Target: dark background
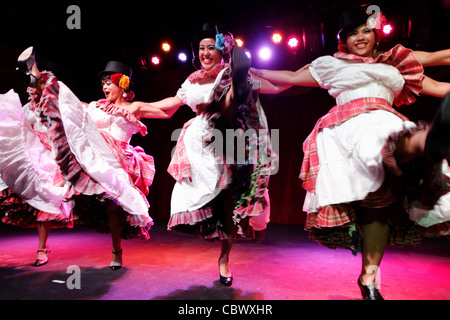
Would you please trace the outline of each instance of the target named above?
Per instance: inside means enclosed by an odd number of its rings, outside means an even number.
[[[305,41],[295,53],[284,46],[277,47],[272,61],[264,63],[255,58],[252,65],[263,68],[296,70],[321,55],[332,54],[337,51],[336,35],[339,30],[337,20],[341,11],[361,1],[312,1],[296,0],[252,1],[217,0],[213,1],[159,1],[63,1],[55,2],[45,1],[29,3],[14,1],[0,4],[0,94],[13,88],[19,94],[24,104],[27,100],[26,87],[15,70],[17,56],[31,44],[35,47],[37,64],[40,69],[53,71],[82,101],[89,102],[103,97],[97,73],[103,69],[109,60],[120,60],[133,68],[136,100],[151,102],[175,95],[177,90],[189,74],[195,70],[191,63],[182,64],[176,60],[176,53],[181,50],[191,53],[191,43],[196,30],[207,20],[219,20],[237,37],[242,37],[248,49],[255,55],[257,46],[264,41],[269,43],[271,32],[278,30],[285,34],[305,34]],[[302,208],[305,193],[298,178],[303,155],[302,144],[317,120],[334,105],[334,101],[324,89],[292,88],[278,95],[261,95],[261,101],[267,116],[270,128],[279,130],[280,144],[279,148],[280,168],[277,174],[271,177],[270,188],[272,210],[271,221],[275,223],[303,225],[305,217]],[[386,50],[399,43],[412,49],[432,51],[450,48],[450,0],[417,1],[378,1],[370,4],[377,4],[394,27],[392,34],[380,45]],[[142,119],[149,129],[146,137],[134,136],[131,143],[142,147],[155,158],[157,173],[148,198],[151,204],[150,213],[153,218],[169,219],[170,194],[175,181],[166,171],[175,142],[171,140],[171,133],[195,115],[190,109],[184,105],[170,120]],[[400,111],[414,120],[420,119],[430,121],[441,99],[420,96],[414,105],[401,107]],[[69,30],[65,23],[71,15],[65,12],[70,5],[78,5],[81,10],[81,29]],[[426,68],[425,73],[437,80],[450,82],[450,66]],[[159,68],[153,68],[148,61],[152,54],[159,54],[163,59]],[[173,53],[163,54],[159,47],[163,40],[172,42]],[[142,61],[147,62],[147,69],[143,68]]]

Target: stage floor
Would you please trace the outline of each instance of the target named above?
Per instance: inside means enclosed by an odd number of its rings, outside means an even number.
[[[79,228],[62,230],[52,230],[49,238],[50,260],[48,264],[38,268],[31,266],[36,256],[37,244],[37,231],[2,225],[0,229],[0,299],[53,300],[91,299],[96,300],[360,300],[361,296],[356,282],[361,268],[361,255],[354,257],[348,250],[330,250],[311,240],[301,226],[293,226],[270,224],[264,241],[258,243],[248,240],[237,240],[232,250],[231,265],[234,278],[233,286],[228,288],[221,286],[218,282],[218,268],[217,263],[220,247],[220,242],[209,243],[200,238],[166,230],[166,221],[160,221],[151,229],[151,240],[123,240],[124,266],[121,270],[113,271],[108,267],[111,256],[110,236]],[[387,300],[450,300],[450,238],[428,238],[420,246],[400,249],[388,248],[380,269],[380,291]],[[79,273],[68,271],[69,266],[79,266]],[[79,275],[79,288],[68,288],[77,284],[75,275]]]

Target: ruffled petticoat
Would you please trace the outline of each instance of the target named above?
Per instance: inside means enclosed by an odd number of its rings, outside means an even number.
[[[219,104],[224,98],[230,87],[231,80],[230,69],[226,69],[221,78],[215,81],[219,84],[214,88],[213,102],[199,115],[185,124],[177,142],[177,146],[168,170],[177,181],[173,190],[171,205],[171,217],[167,229],[200,235],[206,239],[226,239],[232,228],[237,228],[241,237],[253,237],[252,225],[262,231],[268,222],[270,213],[267,188],[270,174],[276,160],[276,156],[272,149],[265,116],[258,99],[259,83],[248,78],[252,93],[247,103],[239,106],[230,125],[220,114]],[[244,161],[236,161],[233,154],[227,158],[226,147],[230,139],[226,139],[227,129],[232,132],[250,133],[247,147],[252,155],[246,154]],[[230,218],[229,212],[233,212]]]
[[[12,89],[8,93],[0,96],[0,209],[3,222],[25,228],[36,228],[39,222],[51,221],[51,228],[62,227],[69,228],[73,226],[71,211],[74,202],[65,198],[68,189],[68,185],[63,178],[52,156],[45,134],[35,130],[25,116],[19,97]]]
[[[397,165],[394,156],[395,147],[399,139],[415,132],[428,129],[425,123],[416,124],[403,120],[395,115],[384,111],[376,111],[357,116],[336,127],[323,129],[317,136],[317,146],[320,162],[320,168],[317,179],[315,192],[307,192],[304,209],[307,213],[305,228],[310,231],[310,236],[329,248],[350,248],[354,254],[361,251],[361,242],[362,236],[360,228],[362,207],[379,208],[392,208],[382,220],[390,225],[389,245],[398,247],[418,244],[425,236],[437,236],[450,234],[450,208],[448,201],[450,186],[450,179],[448,175],[448,164],[445,160],[424,171],[421,159],[404,166]],[[438,211],[442,219],[434,219],[434,225],[429,224],[431,210]],[[361,132],[352,136],[351,132]]]
[[[124,146],[102,135],[79,100],[64,84],[60,82],[49,72],[43,72],[42,75],[47,83],[40,99],[34,89],[29,88],[30,97],[30,110],[34,111],[48,131],[48,136],[55,154],[55,158],[63,176],[72,185],[66,197],[72,197],[76,202],[74,214],[76,220],[99,232],[109,232],[108,219],[106,212],[106,206],[109,199],[122,209],[118,211],[120,221],[123,228],[122,233],[123,238],[138,238],[149,239],[148,231],[153,223],[148,213],[149,204],[144,194],[153,179],[154,171],[141,173],[145,175],[151,174],[146,181],[150,183],[140,189],[132,179],[148,159],[142,156],[142,150],[128,146]],[[124,159],[132,159],[133,168],[128,164],[124,167],[121,163]],[[115,154],[123,153],[123,158],[119,159]],[[152,167],[153,162],[147,165]],[[123,148],[119,153],[118,148]]]

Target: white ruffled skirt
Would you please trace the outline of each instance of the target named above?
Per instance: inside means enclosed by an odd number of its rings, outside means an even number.
[[[407,131],[417,126],[414,122],[404,121],[392,113],[379,110],[361,114],[337,126],[322,129],[317,136],[317,147],[320,165],[317,177],[315,193],[307,192],[303,208],[305,212],[319,212],[321,208],[327,206],[364,200],[369,194],[378,190],[384,182],[385,176],[385,169],[383,163],[382,151],[389,136],[397,132]],[[450,221],[450,192],[440,197],[440,198],[432,210],[425,210],[421,208],[411,207],[407,208],[410,218],[421,226],[426,227],[444,222]],[[448,163],[444,160],[442,164],[443,173],[450,177]],[[354,132],[360,133],[355,136]]]

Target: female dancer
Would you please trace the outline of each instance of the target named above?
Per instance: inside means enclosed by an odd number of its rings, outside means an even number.
[[[412,103],[415,99],[413,95],[421,93],[441,97],[450,91],[450,84],[438,82],[423,75],[423,68],[412,52],[399,45],[384,54],[377,53],[377,44],[381,39],[377,20],[371,20],[363,7],[357,7],[343,13],[339,21],[341,25],[339,51],[334,57],[326,56],[316,59],[311,65],[296,72],[251,69],[255,74],[274,83],[325,88],[337,101],[337,105],[318,121],[313,131],[305,141],[303,149],[305,154],[300,177],[307,192],[304,209],[307,213],[306,227],[314,239],[331,248],[350,248],[355,254],[362,249],[362,268],[358,283],[364,299],[383,299],[376,286],[374,273],[378,268],[387,245],[409,245],[418,243],[422,236],[449,234],[449,208],[439,201],[441,195],[448,195],[448,177],[442,174],[442,168],[448,172],[448,164],[444,159],[448,154],[449,144],[448,133],[443,135],[442,126],[447,125],[450,114],[450,96],[446,100],[430,131],[424,123],[414,124],[392,108],[392,103],[399,105]],[[434,224],[421,224],[422,218],[410,214],[413,207],[430,215],[447,217],[435,220]],[[418,56],[425,57],[430,56],[422,52]]]
[[[63,177],[71,185],[65,197],[75,200],[74,218],[100,232],[108,232],[112,234],[113,256],[110,265],[111,269],[119,269],[122,265],[122,257],[121,238],[149,238],[148,230],[153,223],[148,213],[149,204],[146,198],[155,173],[153,158],[145,154],[142,148],[130,146],[129,141],[134,133],[146,134],[146,127],[129,111],[131,104],[128,100],[132,99],[134,95],[130,89],[130,80],[133,70],[118,62],[109,62],[101,74],[103,89],[106,98],[87,105],[80,102],[73,93],[50,72],[38,70],[34,61],[33,48],[28,48],[19,58],[19,63],[27,66],[22,71],[32,80],[28,91],[31,95],[29,108],[45,130],[58,166]]]
[[[267,132],[262,133],[267,127],[266,119],[258,99],[259,83],[248,77],[250,62],[244,51],[234,47],[234,40],[230,34],[224,35],[223,25],[216,22],[209,22],[204,24],[198,36],[198,53],[202,68],[189,76],[178,91],[176,96],[148,104],[135,104],[136,110],[135,114],[147,117],[147,109],[152,106],[157,107],[166,113],[167,118],[171,117],[181,105],[187,104],[198,115],[185,124],[178,140],[175,152],[168,170],[176,181],[172,195],[170,220],[167,229],[202,235],[206,239],[222,239],[222,247],[218,262],[219,268],[220,282],[226,286],[232,285],[232,278],[229,262],[229,254],[238,229],[242,236],[248,235],[248,225],[260,225],[259,230],[264,230],[269,219],[268,197],[267,186],[274,155],[271,151],[270,141]],[[223,155],[218,149],[226,145],[218,142],[220,133],[224,138],[228,129],[247,133],[250,129],[253,134],[250,138],[250,145],[257,146],[257,153],[252,162],[248,151],[245,161],[240,163],[229,154]],[[271,91],[280,92],[276,86],[272,86]],[[229,62],[231,57],[231,69]]]
[[[39,123],[36,122],[29,109],[22,107],[19,96],[12,90],[0,97],[1,112],[0,139],[0,207],[3,215],[2,222],[25,228],[37,228],[39,237],[37,256],[34,266],[40,266],[47,263],[49,250],[47,245],[48,233],[50,229],[60,227],[69,228],[73,226],[71,214],[73,203],[65,198],[69,185],[63,178],[55,161],[52,156],[48,140]]]

